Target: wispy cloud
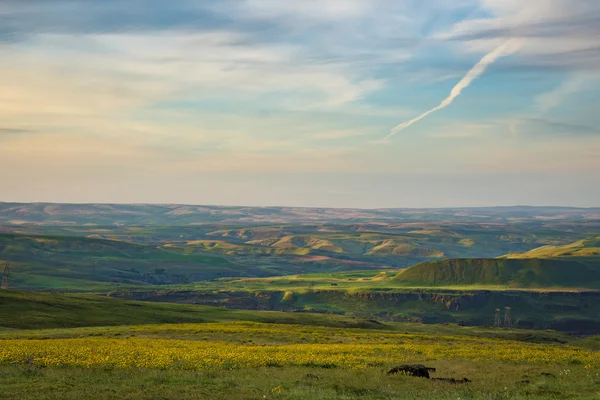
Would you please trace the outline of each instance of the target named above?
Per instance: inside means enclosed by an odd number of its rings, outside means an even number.
[[[535,101],[536,105],[536,111],[537,115],[543,115],[555,108],[563,101],[565,97],[579,90],[587,79],[582,75],[573,75],[567,79],[561,84],[553,90],[544,93],[536,97]]]
[[[548,137],[552,135],[560,135],[566,137],[574,138],[579,135],[594,136],[600,133],[600,129],[585,125],[553,120],[544,118],[530,117],[527,117],[516,120],[521,124],[532,124],[542,126],[543,128],[540,133],[545,137]],[[533,132],[538,132],[536,128]]]
[[[523,61],[528,62],[531,67],[535,66],[539,68],[558,67],[568,70],[597,70],[600,63],[600,8],[597,2],[593,0],[479,0],[478,2],[488,15],[484,18],[467,19],[455,24],[451,30],[440,35],[440,38],[455,40],[468,50],[474,52],[490,51],[509,38],[519,38],[522,42],[520,54]]]
[[[442,101],[439,105],[408,121],[402,123],[393,128],[391,132],[384,138],[384,141],[421,120],[429,115],[450,105],[462,92],[466,88],[476,79],[493,63],[499,58],[513,53],[520,47],[520,42],[513,40],[509,40],[498,47],[491,52],[485,55],[452,89],[449,96]]]
[[[286,1],[274,0],[243,0],[240,2],[225,2],[226,6],[234,6],[243,10],[245,15],[251,17],[263,17],[289,18],[312,21],[350,19],[361,18],[374,6],[374,2],[363,0],[330,0],[326,1],[318,0]]]
[[[15,128],[0,128],[0,135],[3,134],[20,134],[32,132],[31,130]]]
[[[122,180],[122,187],[136,187],[130,176],[146,179],[156,191],[156,173],[171,182],[225,170],[232,173],[282,171],[289,173],[304,171],[317,175],[327,171],[383,173],[501,171],[596,171],[600,161],[593,157],[598,117],[595,109],[600,44],[598,26],[600,5],[594,0],[438,0],[418,1],[362,0],[128,0],[4,0],[0,2],[0,127],[0,170],[18,170],[19,178],[1,176],[0,183],[10,191],[36,179],[50,192],[71,187],[65,176],[85,175],[83,182],[101,182],[108,189],[112,180]],[[445,116],[413,127],[421,133],[365,150],[364,142],[382,136],[400,120],[409,120],[397,126],[388,137],[447,106]],[[513,40],[521,44],[518,54],[494,65],[493,77],[477,82],[478,90],[468,90],[493,62],[514,50],[502,47]],[[458,83],[444,100],[438,92],[450,79]],[[506,134],[508,121],[513,121],[514,138]],[[193,178],[181,183],[182,190],[191,190]],[[22,186],[24,194],[36,189]]]

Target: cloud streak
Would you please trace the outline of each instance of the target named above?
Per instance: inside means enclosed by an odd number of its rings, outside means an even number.
[[[517,51],[520,46],[520,41],[510,39],[499,46],[491,52],[487,54],[472,68],[467,73],[452,89],[449,96],[442,101],[439,105],[412,119],[395,126],[391,131],[384,139],[384,141],[390,138],[431,114],[444,108],[450,105],[462,92],[466,88],[476,79],[483,74],[490,65],[500,58],[511,54]]]
[[[32,132],[33,131],[25,129],[9,128],[0,128],[0,135],[5,134],[19,134]]]

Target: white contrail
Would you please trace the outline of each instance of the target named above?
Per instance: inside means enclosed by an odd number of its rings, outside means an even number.
[[[461,94],[462,90],[469,86],[472,82],[474,80],[484,73],[488,66],[495,62],[497,59],[517,51],[520,44],[517,40],[509,40],[501,45],[491,52],[485,55],[452,89],[450,95],[434,108],[411,120],[402,123],[393,128],[391,131],[383,140],[384,141],[390,138],[399,132],[426,117],[430,114],[448,106]]]

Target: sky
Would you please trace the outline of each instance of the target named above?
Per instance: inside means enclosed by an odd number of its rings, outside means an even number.
[[[524,205],[600,206],[600,1],[594,0],[130,0],[2,0],[0,8],[0,201],[163,203],[345,207],[426,207]]]

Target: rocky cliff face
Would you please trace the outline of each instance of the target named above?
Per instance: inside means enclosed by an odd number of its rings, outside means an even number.
[[[459,291],[412,290],[347,292],[341,290],[319,290],[297,293],[286,291],[224,291],[212,292],[190,291],[118,291],[110,293],[111,296],[134,300],[184,303],[219,306],[236,309],[265,310],[279,310],[295,312],[321,312],[345,314],[392,321],[405,321],[427,323],[441,323],[450,322],[468,325],[490,325],[494,323],[495,310],[500,308],[503,321],[506,307],[510,307],[514,326],[525,328],[554,329],[581,334],[591,334],[600,333],[600,292],[538,292],[516,291]]]

